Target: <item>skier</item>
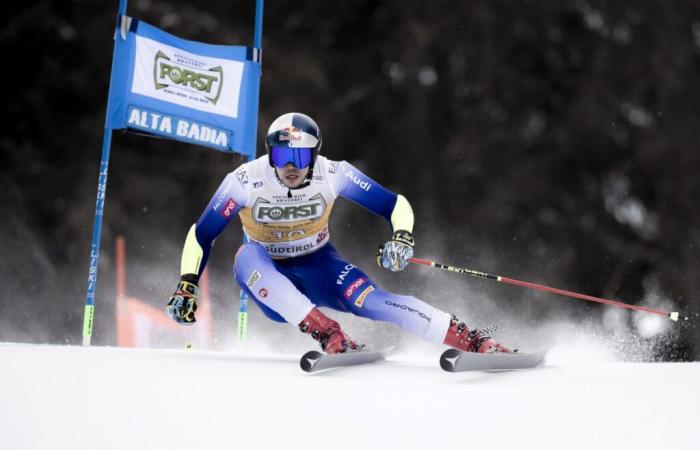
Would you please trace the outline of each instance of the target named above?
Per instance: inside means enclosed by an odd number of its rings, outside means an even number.
[[[363,348],[342,330],[338,323],[321,312],[317,307],[326,307],[375,320],[392,322],[418,337],[464,351],[487,353],[510,351],[487,335],[483,330],[470,329],[456,318],[412,296],[399,295],[382,290],[360,269],[343,259],[329,241],[329,216],[336,197],[346,198],[387,219],[393,227],[392,238],[378,249],[376,259],[378,265],[391,271],[404,270],[413,254],[413,213],[407,198],[388,191],[346,161],[331,161],[319,155],[322,142],[320,129],[314,120],[302,113],[287,113],[276,119],[269,127],[266,139],[266,155],[244,164],[226,176],[198,221],[191,228],[185,241],[181,263],[181,279],[167,306],[167,312],[176,322],[186,325],[194,324],[199,290],[197,284],[214,241],[234,216],[238,213],[249,241],[238,248],[233,268],[238,283],[271,320],[290,323],[312,336],[326,353],[339,353]]]

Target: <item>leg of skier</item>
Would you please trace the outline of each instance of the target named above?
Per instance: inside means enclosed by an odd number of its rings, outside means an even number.
[[[337,353],[361,348],[357,343],[344,334],[337,322],[327,317],[316,308],[309,298],[300,291],[290,279],[279,271],[274,262],[262,246],[255,243],[248,243],[241,246],[237,252],[233,268],[236,279],[240,287],[246,290],[251,298],[258,303],[265,314],[273,320],[298,325],[301,330],[320,342],[322,349],[328,353]]]
[[[425,340],[439,344],[444,344],[463,351],[480,352],[509,352],[509,350],[488,336],[484,330],[470,329],[454,316],[442,311],[415,297],[395,294],[378,288],[361,270],[345,261],[333,250],[328,266],[335,278],[335,295],[354,314],[376,320],[391,322],[397,324],[407,331]]]

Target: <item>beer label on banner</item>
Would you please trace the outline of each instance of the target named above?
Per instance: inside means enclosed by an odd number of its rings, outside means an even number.
[[[135,36],[136,48],[134,74],[131,92],[204,112],[217,114],[232,118],[237,118],[241,83],[244,67],[242,62],[198,55],[170,46],[142,36]]]

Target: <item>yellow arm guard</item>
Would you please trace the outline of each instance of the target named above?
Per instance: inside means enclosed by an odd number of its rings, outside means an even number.
[[[181,262],[181,275],[192,274],[198,275],[202,259],[203,259],[203,250],[197,240],[195,232],[196,224],[193,224],[188,233],[183,250]]]
[[[397,200],[391,215],[391,220],[393,231],[404,230],[413,233],[414,217],[412,209],[407,199],[402,195],[398,195]]]

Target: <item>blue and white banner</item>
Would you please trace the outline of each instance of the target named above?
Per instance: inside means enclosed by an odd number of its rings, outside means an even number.
[[[254,159],[260,74],[259,50],[247,47],[214,45],[180,39],[141,21],[121,16],[115,35],[115,63],[112,69],[112,81],[110,87],[106,128],[131,130],[202,145],[229,152],[238,152]]]

